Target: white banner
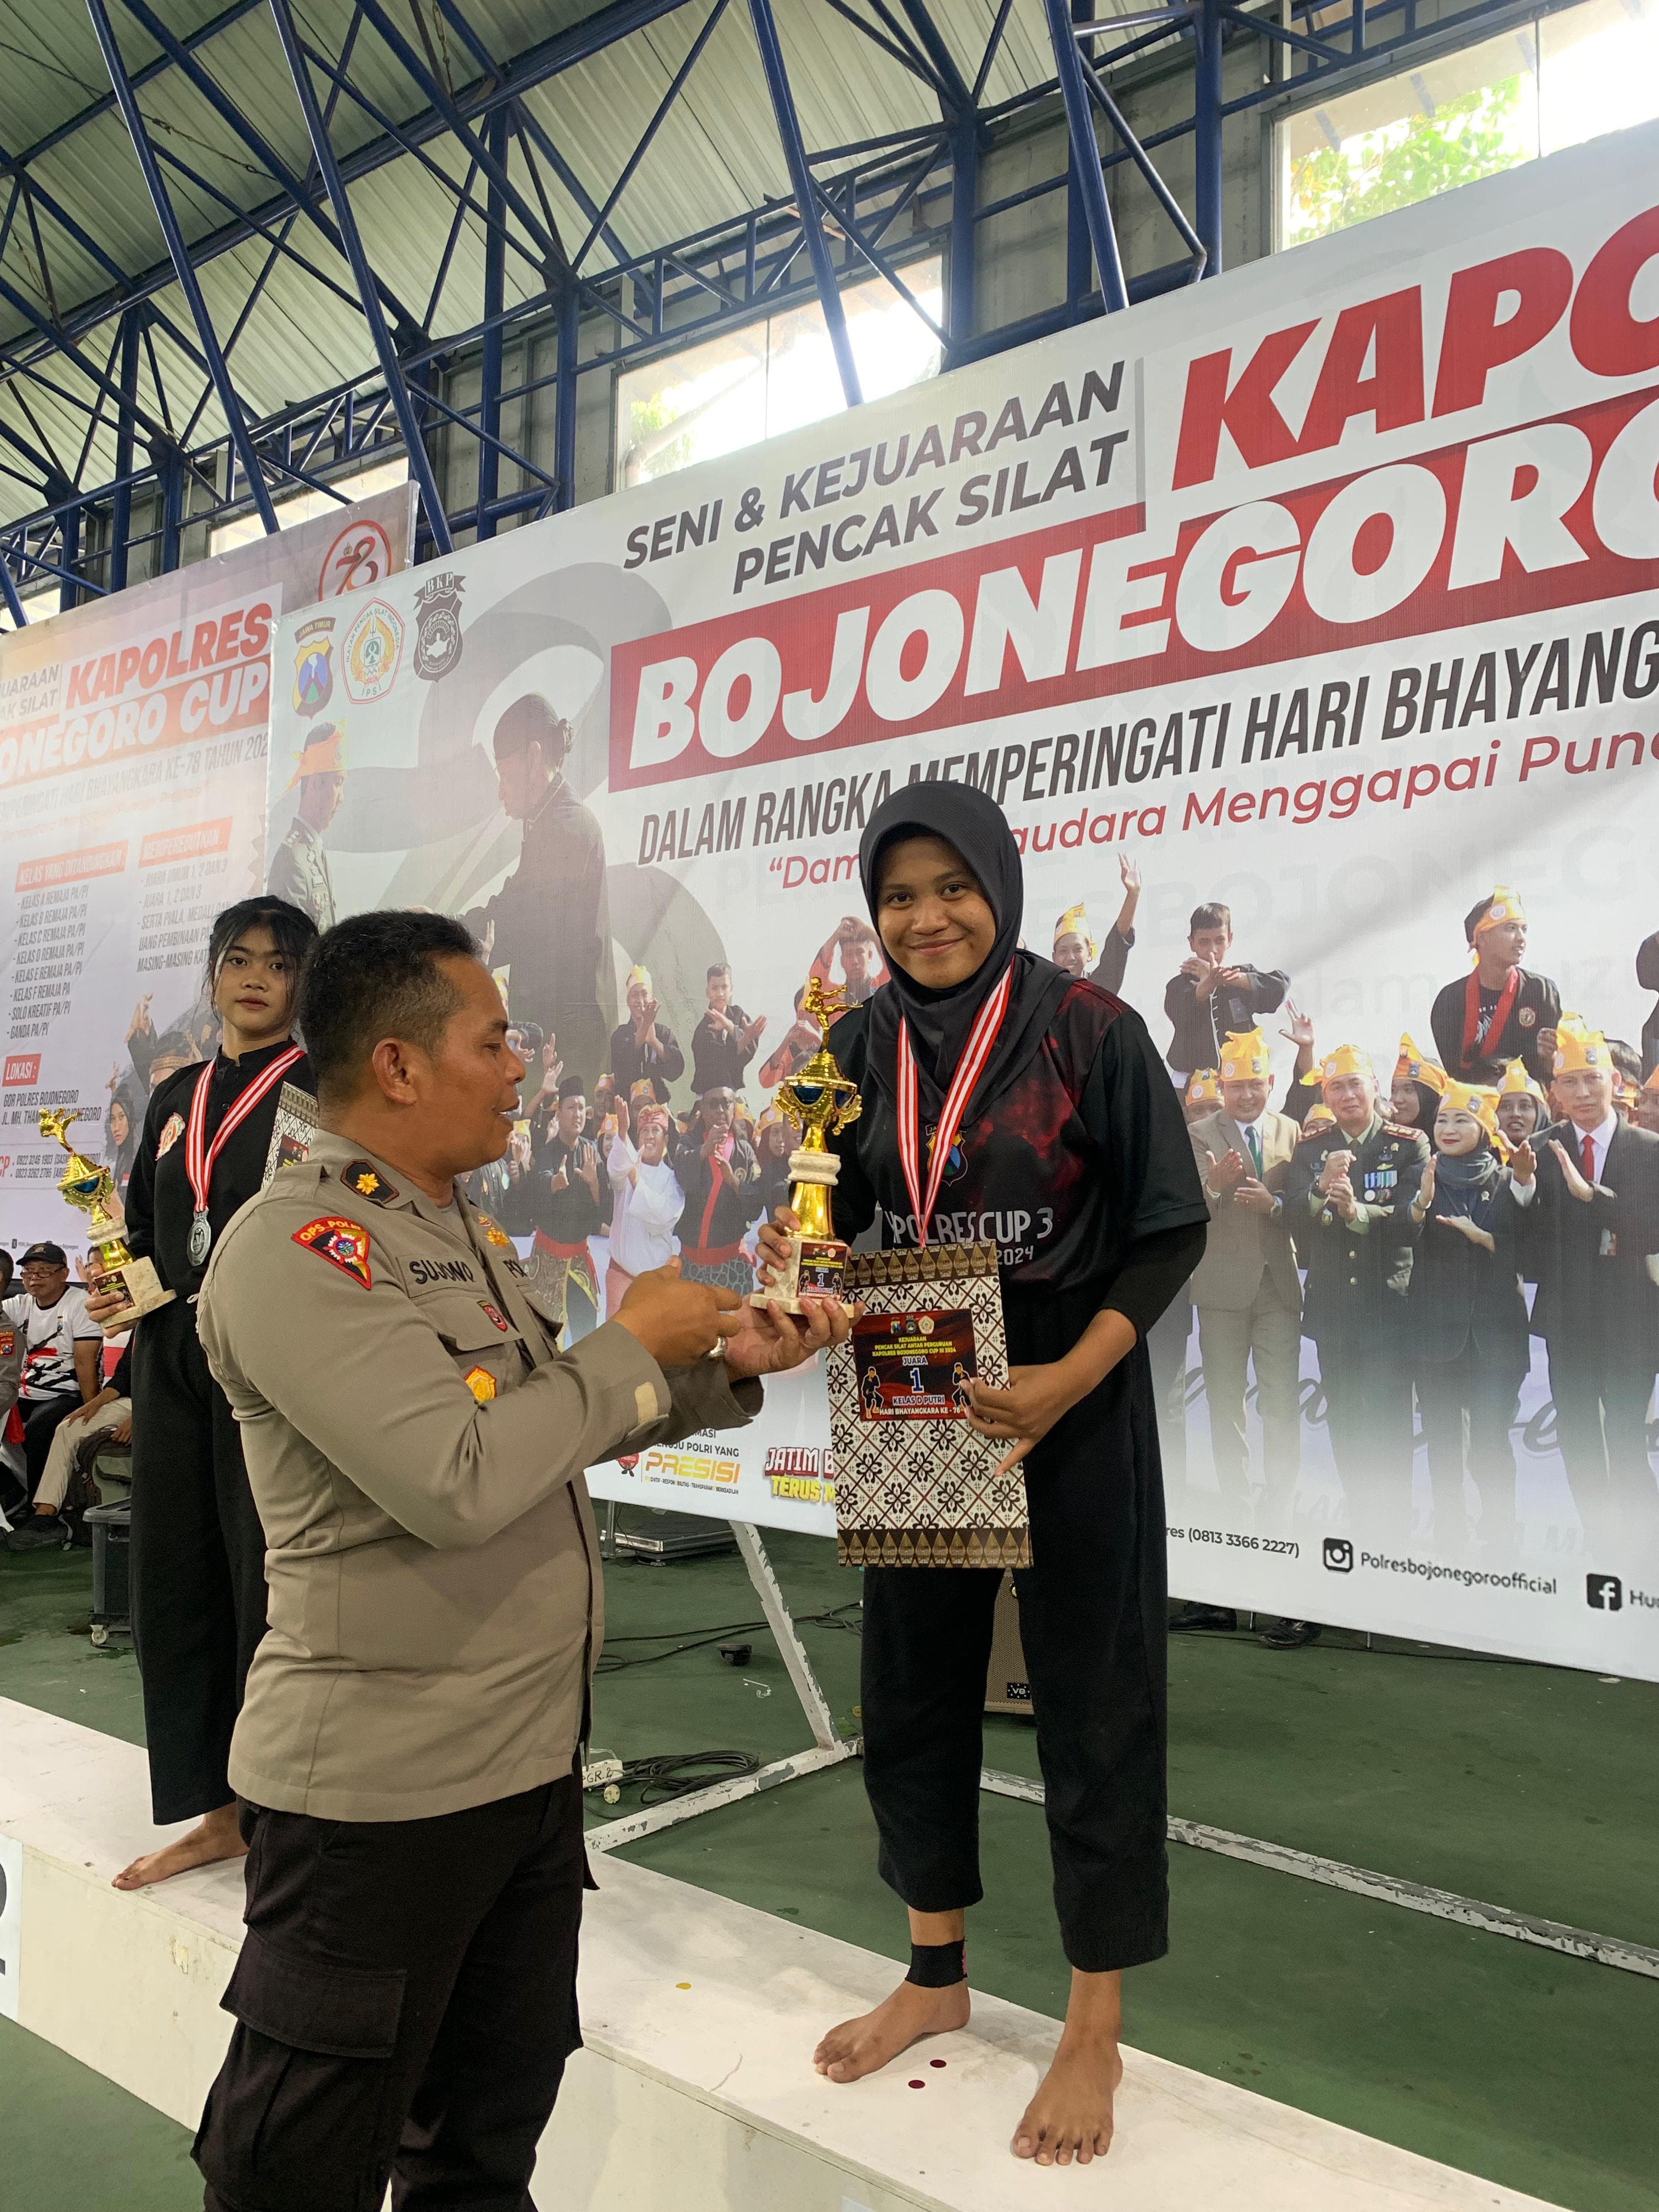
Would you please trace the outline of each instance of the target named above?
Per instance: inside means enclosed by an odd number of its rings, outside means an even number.
[[[1231,908],[1233,962],[1284,975],[1324,1050],[1348,1042],[1374,1058],[1386,1088],[1402,1030],[1430,1044],[1431,1001],[1469,974],[1463,915],[1499,881],[1516,887],[1530,921],[1528,964],[1598,1029],[1634,1042],[1644,1025],[1634,961],[1654,926],[1652,852],[1659,763],[1659,131],[1605,140],[955,374],[768,444],[550,520],[397,579],[349,613],[285,616],[276,650],[271,841],[287,834],[283,764],[305,742],[307,653],[332,651],[331,715],[347,722],[356,807],[326,837],[339,908],[428,904],[487,925],[515,1020],[556,1036],[549,1056],[593,1085],[636,962],[688,1063],[670,1096],[687,1110],[708,968],[729,960],[734,1006],[766,1024],[742,1080],[755,1114],[803,1048],[794,1009],[810,971],[866,989],[881,973],[864,925],[854,860],[861,826],[893,784],[936,775],[992,790],[1024,847],[1027,943],[1047,953],[1060,915],[1082,902],[1097,947],[1119,910],[1121,852],[1145,878],[1122,992],[1170,1048],[1164,1001],[1200,902]],[[1474,1481],[1435,1497],[1422,1444],[1399,1541],[1379,1547],[1332,1462],[1314,1345],[1305,1342],[1301,1481],[1282,1534],[1222,1494],[1211,1465],[1194,1335],[1187,1483],[1171,1482],[1171,1579],[1186,1595],[1659,1677],[1659,1565],[1643,1547],[1644,1499],[1589,1548],[1558,1446],[1540,1346],[1510,1438],[1518,1465],[1518,1549],[1495,1545],[1494,1500]],[[831,1525],[823,1386],[816,1376],[775,1389],[755,1430],[652,1455],[594,1485],[601,1493],[827,1531]],[[515,717],[497,780],[497,726],[529,694],[570,720],[574,742],[556,789],[526,788]],[[1045,1228],[1012,1212],[965,1225],[1018,1256]],[[1266,1016],[1279,1103],[1293,1055],[1283,1010]],[[513,1229],[558,1242],[530,1176]],[[712,1215],[679,1235],[710,1249]]]
[[[414,495],[405,485],[0,637],[0,1018],[3,1018],[3,1066],[0,1074],[0,1230],[14,1251],[45,1237],[79,1253],[85,1224],[54,1189],[65,1155],[38,1135],[39,1109],[75,1102],[88,1115],[73,1133],[84,1152],[108,1159],[124,1188],[151,1086],[161,1073],[211,1048],[203,963],[210,920],[224,905],[265,888],[264,825],[272,629],[285,608],[381,585],[407,561]]]

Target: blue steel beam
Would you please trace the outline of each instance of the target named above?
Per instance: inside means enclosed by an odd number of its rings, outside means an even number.
[[[5,557],[3,549],[0,549],[0,590],[11,617],[14,628],[20,629],[27,625],[28,619],[12,576],[9,560]]]
[[[196,272],[170,201],[103,0],[87,0],[89,15],[146,185],[201,343],[236,451],[266,533],[274,533],[278,526],[273,505],[248,433],[240,402],[234,390]]]
[[[605,202],[592,220],[591,228],[572,260],[572,267],[579,270],[598,236],[601,234],[661,125],[677,100],[724,13],[728,0],[716,0],[646,128],[635,146]]]
[[[848,407],[861,404],[861,388],[835,270],[820,221],[815,184],[807,158],[769,0],[748,0],[768,88],[839,374]]]
[[[1127,294],[1094,127],[1091,100],[1072,15],[1066,0],[1043,0],[1067,125],[1073,176],[1104,303],[1109,313],[1127,305]]]
[[[1206,276],[1218,275],[1222,268],[1222,188],[1223,169],[1222,24],[1219,0],[1200,0],[1195,15],[1196,48],[1194,82],[1194,224],[1206,254]]]
[[[492,179],[486,189],[489,227],[486,233],[483,304],[486,329],[481,350],[477,493],[475,537],[479,539],[493,537],[496,525],[492,506],[498,496],[503,343],[501,319],[504,305],[505,260],[505,205],[497,185]],[[497,167],[505,164],[509,115],[506,109],[497,109],[487,118],[484,128],[485,143]]]
[[[359,289],[362,307],[404,436],[410,470],[419,488],[429,531],[439,553],[452,553],[453,544],[415,406],[383,313],[338,163],[333,151],[287,0],[268,0],[313,148]]]

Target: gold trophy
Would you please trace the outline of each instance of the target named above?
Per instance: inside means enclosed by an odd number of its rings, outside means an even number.
[[[775,1104],[802,1131],[802,1142],[790,1157],[791,1205],[800,1226],[788,1236],[789,1260],[769,1288],[751,1294],[751,1302],[762,1307],[775,1301],[793,1314],[802,1313],[801,1293],[840,1299],[850,1247],[833,1234],[829,1194],[839,1177],[839,1160],[827,1148],[826,1136],[837,1135],[862,1113],[862,1098],[828,1049],[828,1029],[845,1009],[845,994],[839,988],[828,989],[814,976],[803,996],[801,1012],[820,1027],[821,1046],[803,1068],[776,1087]]]
[[[106,1285],[125,1291],[126,1304],[100,1322],[106,1334],[120,1334],[143,1316],[174,1300],[175,1292],[162,1286],[150,1259],[133,1256],[123,1236],[124,1222],[108,1209],[115,1182],[108,1169],[76,1152],[65,1132],[80,1113],[70,1107],[40,1110],[39,1125],[41,1134],[59,1142],[70,1157],[57,1187],[70,1206],[87,1214],[92,1249],[96,1253]]]

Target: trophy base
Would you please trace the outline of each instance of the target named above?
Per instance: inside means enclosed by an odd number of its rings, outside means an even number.
[[[850,1311],[848,1302],[842,1297],[842,1285],[851,1248],[841,1239],[809,1237],[798,1232],[789,1236],[789,1260],[771,1287],[750,1293],[750,1302],[762,1308],[776,1304],[793,1315],[801,1316],[811,1310],[802,1302],[804,1296],[821,1300],[836,1299]]]
[[[108,1271],[105,1279],[107,1285],[118,1282],[126,1294],[127,1303],[117,1313],[105,1317],[100,1325],[106,1336],[123,1334],[144,1315],[174,1301],[177,1293],[161,1285],[153,1261],[146,1257],[135,1257]]]

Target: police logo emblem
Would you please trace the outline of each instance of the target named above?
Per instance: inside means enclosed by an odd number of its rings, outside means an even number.
[[[392,688],[400,665],[405,629],[401,617],[386,602],[377,599],[370,601],[347,632],[343,647],[343,680],[349,698],[358,703],[368,703],[380,697]]]
[[[398,1188],[367,1160],[360,1160],[350,1163],[341,1177],[343,1185],[358,1195],[381,1206],[396,1201],[399,1194]]]
[[[464,648],[459,604],[465,580],[456,572],[443,572],[421,586],[415,599],[416,639],[413,665],[417,678],[434,683],[450,672],[459,663]]]
[[[296,714],[308,719],[325,708],[333,695],[332,648],[334,617],[318,617],[301,625],[295,636],[295,661],[292,704]]]
[[[319,1217],[293,1233],[293,1241],[317,1255],[368,1289],[373,1286],[368,1262],[369,1235],[361,1224],[344,1217]]]
[[[170,1152],[185,1133],[185,1116],[181,1114],[169,1114],[161,1125],[161,1133],[155,1141],[155,1157],[159,1161],[163,1152]]]
[[[508,1333],[510,1327],[508,1321],[494,1304],[481,1301],[481,1309],[486,1317],[496,1328],[503,1333]]]

